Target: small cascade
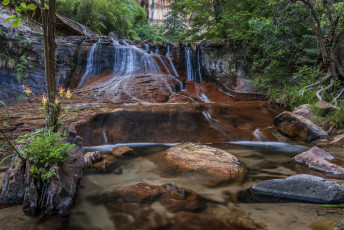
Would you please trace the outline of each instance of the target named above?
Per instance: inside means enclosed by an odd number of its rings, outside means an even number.
[[[108,141],[105,131],[103,131],[103,135],[104,143],[107,144],[108,144]]]
[[[197,71],[199,79],[199,82],[202,83],[203,81],[201,70],[201,66],[200,62],[201,64],[200,53],[200,48],[198,44],[196,45],[197,57]]]
[[[145,48],[146,51],[150,51],[150,47],[149,44],[144,44]]]
[[[94,43],[89,51],[87,59],[87,63],[86,70],[84,74],[81,79],[80,84],[79,82],[78,87],[82,86],[87,80],[89,77],[90,76],[99,73],[99,67],[97,64],[97,49],[100,45],[101,43],[101,39],[99,38],[97,43]]]
[[[195,57],[194,53],[191,47],[187,47],[187,46],[184,47],[185,55],[186,68],[187,80],[191,80],[195,82],[199,82],[199,83],[203,82],[203,80],[201,72],[201,68],[200,49],[198,45],[196,46],[197,52],[197,56]]]
[[[160,53],[158,47],[155,48],[155,53],[156,55],[160,55]]]
[[[207,95],[202,92],[199,93],[199,98],[204,102],[208,103],[212,103],[212,101],[206,96]]]
[[[165,56],[167,57],[170,63],[170,67],[171,66],[175,76],[179,78],[180,77],[173,63],[173,62],[170,57],[170,46],[168,43],[167,47],[167,51]]]

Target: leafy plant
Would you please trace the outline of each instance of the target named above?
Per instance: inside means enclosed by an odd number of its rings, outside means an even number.
[[[21,136],[17,139],[16,143],[25,145],[25,147],[20,151],[22,155],[27,156],[28,161],[31,165],[30,171],[33,175],[38,177],[44,180],[48,180],[57,173],[58,168],[58,164],[66,161],[70,155],[69,156],[69,152],[76,146],[74,144],[64,143],[64,141],[66,138],[66,133],[54,132],[50,129],[47,130],[41,129],[34,133]]]

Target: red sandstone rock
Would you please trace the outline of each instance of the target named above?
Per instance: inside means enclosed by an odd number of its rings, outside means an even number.
[[[117,156],[130,155],[130,156],[134,154],[134,153],[133,149],[127,146],[122,146],[118,147],[112,149],[112,154],[113,156]]]
[[[246,168],[236,157],[225,151],[203,145],[197,145],[190,143],[187,143],[175,146],[167,150],[165,156],[168,161],[173,165],[180,170],[185,171],[193,171],[197,172],[214,177],[220,180],[227,180],[236,178],[245,174],[246,172]]]
[[[344,168],[341,167],[334,164],[328,161],[330,161],[334,159],[334,158],[331,154],[322,149],[318,147],[315,146],[311,148],[311,149],[296,156],[294,158],[295,161],[300,164],[305,165],[311,169],[322,172],[326,174],[329,174],[341,177],[344,176]]]

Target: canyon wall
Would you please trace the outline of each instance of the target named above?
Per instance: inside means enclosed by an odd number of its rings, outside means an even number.
[[[152,25],[153,24],[161,24],[164,20],[166,16],[169,11],[169,6],[173,0],[138,0],[138,3],[143,7],[146,9],[147,15]]]

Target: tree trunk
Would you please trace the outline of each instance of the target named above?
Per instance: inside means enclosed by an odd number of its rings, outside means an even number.
[[[46,127],[51,128],[56,132],[59,112],[59,106],[55,103],[56,87],[56,74],[55,53],[56,49],[55,36],[56,12],[56,0],[49,0],[49,7],[47,11],[45,8],[44,0],[41,0],[42,19],[42,23],[44,40],[44,46],[45,66],[46,86],[47,92],[48,102],[46,106]]]

